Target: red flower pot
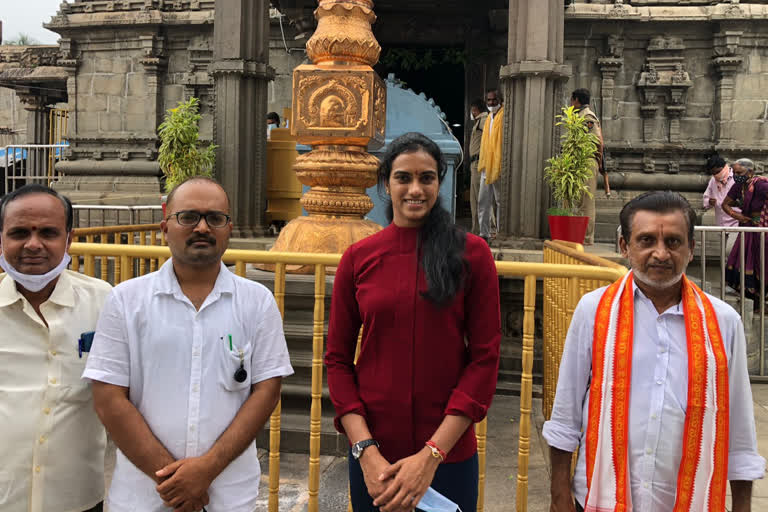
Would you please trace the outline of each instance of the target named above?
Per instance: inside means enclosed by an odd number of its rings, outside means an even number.
[[[585,216],[563,216],[549,215],[548,220],[550,231],[551,240],[562,240],[582,244],[584,243],[589,217]]]

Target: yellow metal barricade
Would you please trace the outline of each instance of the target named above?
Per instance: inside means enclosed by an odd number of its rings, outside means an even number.
[[[554,401],[559,369],[567,331],[577,303],[584,294],[608,284],[614,280],[586,279],[578,279],[576,283],[570,283],[567,276],[544,279],[543,340],[543,387],[542,410],[545,419],[549,420]],[[545,241],[543,252],[543,263],[551,264],[586,265],[612,269],[623,275],[628,271],[625,267],[609,260],[585,253],[582,245],[576,243],[560,241]]]
[[[532,374],[534,354],[534,318],[537,280],[564,280],[565,285],[562,290],[555,290],[567,300],[567,307],[549,309],[558,324],[566,328],[576,302],[585,289],[597,284],[612,282],[624,275],[627,270],[620,266],[596,266],[581,264],[496,262],[499,277],[524,279],[524,307],[523,340],[517,487],[517,511],[527,511],[528,477],[528,466],[530,450],[532,398]],[[245,277],[247,264],[275,264],[275,296],[280,312],[284,315],[285,287],[285,269],[287,265],[313,265],[315,278],[310,422],[309,493],[308,511],[317,512],[319,503],[319,465],[321,422],[321,405],[323,374],[322,357],[324,350],[325,281],[327,267],[337,267],[340,259],[339,254],[312,254],[238,250],[229,249],[223,256],[224,263],[235,267],[235,274]],[[115,260],[114,282],[119,283],[152,269],[151,266],[137,264],[142,260],[155,261],[159,266],[170,257],[169,247],[154,245],[92,243],[95,234],[85,233],[87,243],[73,243],[69,252],[73,255],[73,269],[79,268],[79,258],[83,257],[83,272],[92,276],[95,272],[94,258],[111,258]],[[280,487],[280,405],[278,404],[270,419],[269,488],[269,512],[277,512]],[[476,426],[480,467],[478,511],[482,512],[484,501],[484,483],[486,479],[486,439],[487,425],[485,420]],[[554,248],[558,255],[561,248]],[[545,340],[545,347],[551,340]]]
[[[49,110],[49,145],[57,145],[66,143],[66,139],[68,127],[69,111],[66,109],[60,109],[54,108]],[[59,156],[54,148],[48,151],[48,168],[47,173],[49,187],[54,176],[55,164]]]

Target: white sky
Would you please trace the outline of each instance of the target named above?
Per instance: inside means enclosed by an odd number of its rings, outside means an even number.
[[[55,44],[60,36],[42,27],[42,23],[50,21],[51,16],[55,15],[63,0],[0,0],[0,19],[2,23],[2,37],[4,41],[14,39],[21,33],[26,34],[41,44]]]

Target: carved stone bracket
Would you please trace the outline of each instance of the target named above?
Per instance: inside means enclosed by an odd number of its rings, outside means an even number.
[[[667,141],[672,142],[679,142],[679,121],[686,109],[685,105],[687,92],[694,84],[685,68],[683,52],[685,48],[682,39],[675,37],[658,36],[651,39],[647,48],[648,54],[644,70],[640,75],[637,85],[641,92],[643,103],[642,109],[666,100],[665,114],[669,120],[669,130]],[[650,142],[658,135],[655,118],[657,109],[646,108],[644,114],[644,142]]]

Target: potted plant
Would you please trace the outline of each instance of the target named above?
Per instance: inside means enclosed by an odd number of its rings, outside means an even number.
[[[161,143],[159,150],[158,161],[165,178],[165,190],[167,194],[175,186],[192,176],[212,176],[215,160],[215,153],[216,145],[210,144],[206,147],[202,147],[199,140],[199,131],[198,124],[200,119],[198,98],[191,97],[187,102],[179,102],[177,107],[168,110],[162,124],[158,127],[158,132]],[[167,195],[162,197],[163,214],[165,218],[165,203]]]
[[[583,195],[593,196],[587,184],[593,174],[593,160],[599,144],[597,136],[589,132],[586,119],[580,116],[574,106],[562,108],[562,114],[557,116],[556,126],[561,126],[563,130],[560,153],[547,161],[544,178],[551,188],[553,197],[558,205],[547,210],[551,238],[579,243],[583,243],[588,223],[589,217],[576,215]]]

